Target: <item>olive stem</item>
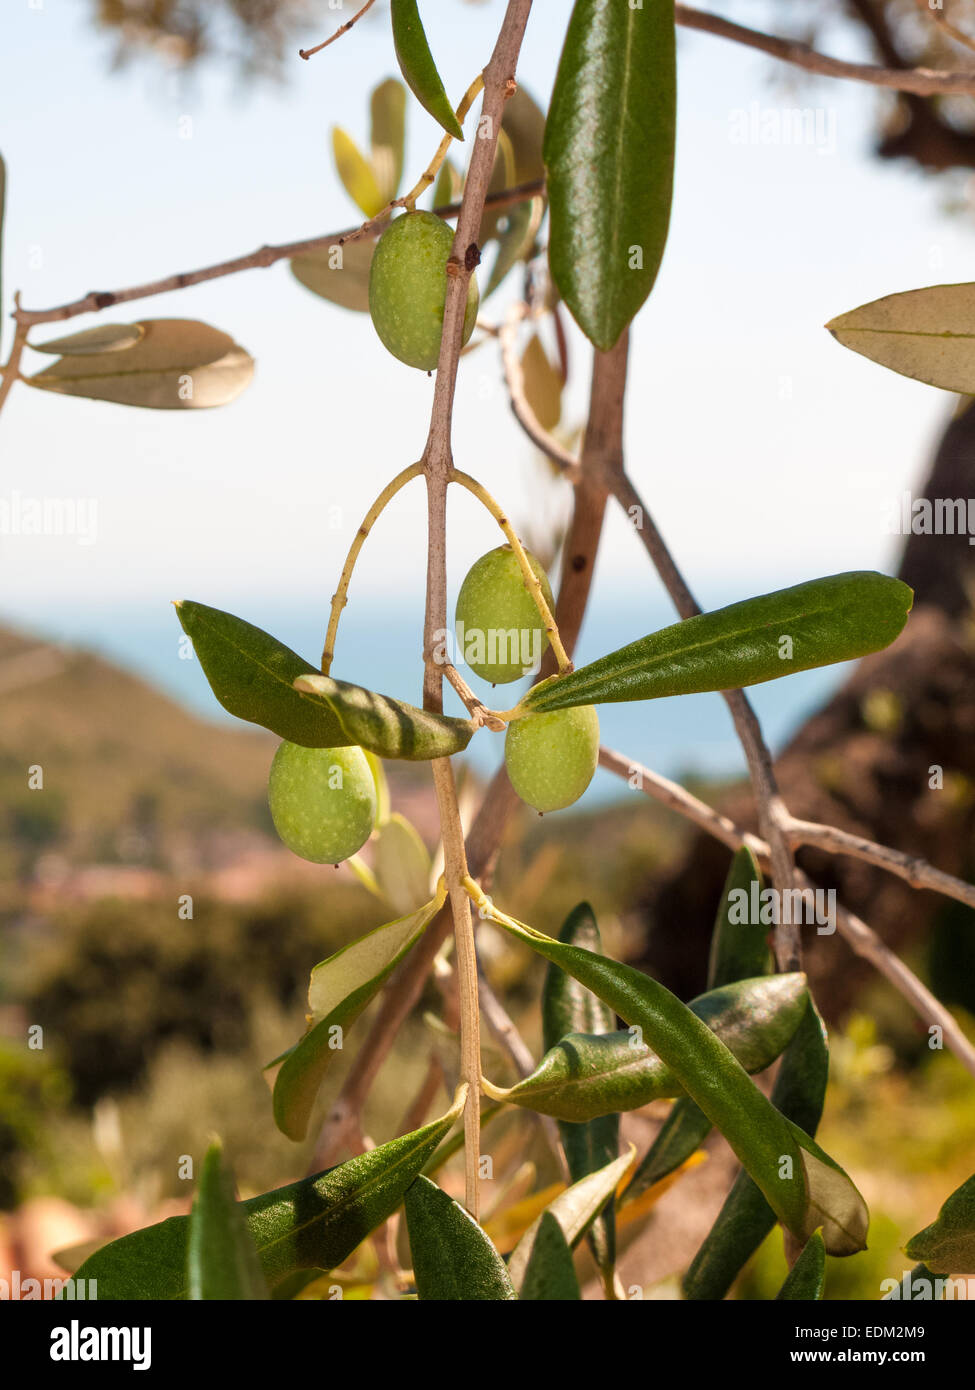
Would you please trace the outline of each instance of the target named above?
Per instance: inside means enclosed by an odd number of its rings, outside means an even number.
[[[321,662],[321,673],[329,676],[341,612],[348,602],[347,595],[354,568],[365,541],[382,512],[396,494],[413,478],[424,472],[423,462],[416,462],[402,471],[384,488],[370,508],[357,531],[347,555],[336,591],[331,600],[331,612]]]
[[[443,137],[433,158],[420,178],[408,194],[391,202],[385,211],[389,211],[396,206],[401,206],[410,211],[414,209],[416,201],[434,181],[441,167],[452,142],[455,137],[448,133]],[[474,101],[483,89],[484,83],[483,74],[478,74],[465,93],[455,112],[458,123],[462,124]]]
[[[503,731],[506,722],[492,710],[485,706],[463,679],[452,663],[444,663],[443,674],[464,703],[476,726],[484,726],[495,732]]]
[[[7,362],[0,370],[2,374],[2,382],[0,382],[0,409],[1,411],[15,381],[19,379],[19,367],[23,349],[26,345],[29,326],[17,322],[10,353]],[[15,303],[19,309],[20,298],[19,293],[15,296]]]
[[[365,2],[352,18],[344,23],[331,35],[325,40],[310,49],[299,49],[299,56],[306,61],[329,46],[353,28],[356,23],[374,4],[376,0],[365,0]]]
[[[572,663],[562,643],[554,616],[546,600],[539,581],[533,570],[521,542],[500,506],[486,489],[472,477],[454,468],[449,474],[449,481],[458,483],[472,493],[492,515],[503,532],[518,560],[526,584],[538,610],[557,660],[560,674],[565,674],[573,669]]]

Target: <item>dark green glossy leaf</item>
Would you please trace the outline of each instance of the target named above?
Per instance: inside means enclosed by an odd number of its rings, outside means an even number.
[[[420,1175],[406,1191],[405,1209],[415,1280],[420,1301],[510,1301],[516,1298],[504,1261],[483,1229],[465,1209],[428,1178]]]
[[[404,86],[397,79],[388,78],[373,90],[370,100],[371,124],[370,135],[372,163],[384,206],[396,196],[401,181],[404,163],[406,94]]]
[[[903,629],[914,597],[911,589],[901,581],[874,572],[851,572],[819,579],[702,614],[654,633],[569,674],[553,677],[533,687],[521,703],[522,710],[544,712],[585,704],[650,699],[673,695],[737,688],[772,680],[795,672],[859,657],[888,646]]]
[[[759,923],[741,922],[740,913],[730,911],[736,900],[732,895],[744,893],[749,902],[752,883],[761,891],[763,885],[760,870],[750,850],[744,848],[735,854],[724,885],[712,936],[708,975],[708,988],[712,989],[744,979],[771,974],[773,967],[772,954],[767,941],[768,928]],[[637,1170],[623,1200],[629,1201],[680,1167],[703,1143],[711,1129],[710,1123],[693,1101],[684,1097],[678,1100]]]
[[[785,1118],[756,1087],[736,1059],[705,1023],[659,983],[623,964],[558,942],[492,909],[485,899],[480,909],[520,941],[563,968],[603,998],[623,1019],[641,1028],[645,1039],[674,1073],[682,1086],[724,1135],[781,1220],[803,1242],[821,1225],[828,1253],[849,1254],[863,1248],[868,1218],[863,1200],[848,1177],[827,1158],[811,1139]]]
[[[679,1096],[683,1088],[675,1071],[661,1060],[638,1033],[631,1030],[603,1034],[570,1034],[546,1054],[533,1074],[508,1090],[490,1094],[560,1119],[579,1122],[614,1112],[637,1109],[655,1100]],[[748,1073],[762,1071],[781,1054],[793,1036],[806,1010],[806,976],[799,972],[733,983],[701,996],[686,1007],[716,1034]]]
[[[826,1251],[821,1232],[817,1230],[806,1243],[776,1296],[776,1300],[794,1300],[817,1301],[822,1299],[825,1285]]]
[[[910,378],[965,395],[975,394],[975,282],[927,287],[891,294],[838,316],[825,326],[839,343],[881,365]]]
[[[305,1136],[312,1108],[328,1069],[344,1049],[345,1035],[399,963],[418,940],[441,904],[436,898],[423,907],[356,940],[314,968],[309,989],[309,1027],[302,1039],[279,1060],[281,1064],[274,1082],[273,1101],[274,1118],[279,1129],[292,1140],[301,1141]]]
[[[178,410],[208,408],[230,403],[249,385],[254,373],[254,360],[225,333],[194,320],[162,319],[141,322],[134,326],[144,331],[140,340],[122,352],[114,350],[64,356],[25,381],[30,386],[50,392],[145,408]]]
[[[447,133],[463,141],[463,133],[445,90],[430,49],[419,13],[416,0],[391,0],[392,28],[397,59],[406,82],[421,104]]]
[[[187,1248],[187,1297],[192,1300],[260,1300],[268,1298],[268,1290],[253,1240],[248,1230],[242,1209],[236,1200],[232,1178],[223,1165],[221,1145],[213,1143],[205,1155],[198,1189],[189,1221]]]
[[[223,707],[238,718],[264,726],[285,740],[307,747],[342,747],[356,744],[384,758],[422,760],[449,755],[466,747],[474,728],[468,721],[428,713],[397,700],[315,674],[313,666],[266,632],[224,611],[186,600],[176,603],[179,620],[190,638],[213,692]]]
[[[662,258],[669,224],[673,180],[676,89],[674,13],[672,0],[651,0],[640,7],[614,0],[576,0],[558,69],[545,131],[544,157],[548,175],[551,226],[549,254],[553,278],[577,322],[596,348],[611,348],[650,294]]]
[[[462,1113],[464,1092],[442,1118],[316,1176],[260,1195],[241,1204],[266,1279],[271,1288],[298,1269],[317,1268],[329,1271],[342,1263],[368,1234],[397,1209],[407,1189]],[[189,1286],[186,1273],[188,1217],[175,1217],[123,1237],[102,1248],[82,1264],[76,1277],[97,1280],[99,1300],[185,1300]]]
[[[904,1250],[910,1258],[921,1261],[935,1274],[970,1275],[975,1274],[975,1174],[946,1199],[934,1222],[911,1238]]]
[[[581,1293],[570,1247],[558,1221],[551,1211],[546,1210],[542,1216],[525,1272],[519,1297],[521,1301],[580,1301]]]
[[[547,1050],[557,1045],[565,1035],[575,1033],[599,1034],[615,1032],[616,1014],[597,996],[551,962],[547,969],[542,998],[543,1044]],[[619,1115],[610,1113],[585,1123],[559,1123],[559,1129],[571,1181],[575,1183],[587,1175],[603,1168],[619,1156]],[[609,1198],[587,1231],[587,1240],[606,1287],[611,1289],[616,1256],[615,1203]],[[590,905],[582,902],[569,914],[560,930],[559,941],[594,951],[601,951],[600,932]]]
[[[630,1145],[629,1152],[614,1160],[598,1171],[588,1174],[560,1193],[528,1228],[509,1258],[508,1271],[513,1285],[520,1294],[546,1211],[556,1219],[569,1246],[574,1247],[588,1230],[598,1214],[612,1198],[619,1184],[633,1165],[636,1154],[634,1146]]]
[[[683,1283],[684,1298],[691,1300],[723,1300],[741,1270],[775,1224],[775,1213],[746,1171],[740,1172],[713,1226],[686,1273]],[[810,996],[805,1015],[783,1057],[770,1100],[778,1109],[807,1133],[814,1136],[821,1117],[828,1075],[828,1047],[825,1027]]]

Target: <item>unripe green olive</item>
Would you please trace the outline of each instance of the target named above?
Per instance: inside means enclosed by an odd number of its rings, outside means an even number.
[[[517,558],[510,546],[504,544],[480,557],[467,574],[458,596],[455,615],[456,631],[461,655],[475,673],[493,684],[504,684],[520,679],[527,671],[536,670],[549,641],[535,602],[525,580]],[[538,580],[550,610],[555,606],[547,576],[539,560],[526,551],[530,565]]]
[[[357,852],[367,840],[375,824],[377,801],[374,774],[361,748],[354,746],[334,748],[307,748],[286,741],[281,743],[275,754],[269,776],[269,804],[276,831],[284,843],[298,856],[316,863],[339,863]]]
[[[599,745],[599,723],[595,706],[589,705],[539,714],[529,714],[510,722],[505,743],[505,760],[509,777],[518,796],[541,813],[561,809],[577,801],[589,786],[597,766]]]
[[[406,364],[429,372],[438,366],[447,284],[446,267],[454,236],[451,227],[432,212],[410,212],[394,220],[380,238],[372,261],[369,282],[369,309],[377,334],[390,352]],[[465,344],[471,336],[478,311],[479,293],[474,274],[469,279],[462,340]]]

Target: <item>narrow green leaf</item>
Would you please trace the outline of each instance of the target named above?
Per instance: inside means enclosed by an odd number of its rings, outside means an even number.
[[[521,702],[521,710],[544,712],[585,704],[650,699],[697,692],[731,689],[772,680],[799,671],[852,659],[888,646],[903,629],[914,597],[910,588],[900,581],[874,572],[852,572],[827,577],[737,603],[665,628],[564,676],[555,676],[533,687]]]
[[[418,1130],[373,1149],[323,1173],[240,1203],[255,1245],[264,1275],[271,1289],[296,1270],[312,1268],[330,1270],[341,1264],[369,1233],[395,1212],[408,1188],[462,1113],[464,1097],[463,1090],[445,1115]],[[189,1217],[174,1217],[114,1241],[91,1256],[78,1270],[78,1278],[97,1280],[99,1300],[179,1300],[188,1297],[186,1266]]]
[[[295,679],[294,686],[301,696],[317,707],[332,711],[339,720],[346,735],[345,742],[357,744],[385,758],[422,761],[452,755],[465,749],[475,731],[471,720],[448,717],[417,708],[396,699],[318,674],[306,674]]]
[[[377,883],[386,900],[394,910],[403,913],[415,910],[428,899],[431,889],[432,862],[428,851],[414,826],[403,816],[396,811],[377,830],[373,838],[373,861]]]
[[[786,1278],[776,1296],[776,1300],[794,1300],[817,1301],[822,1299],[825,1286],[826,1252],[821,1231],[816,1230],[807,1242]]]
[[[672,0],[653,0],[639,7],[612,0],[576,0],[562,52],[545,129],[544,157],[547,168],[551,226],[549,255],[553,278],[579,326],[598,349],[609,350],[649,296],[667,243],[674,167],[676,82],[674,12]]]
[[[935,1274],[970,1275],[975,1274],[975,1174],[947,1198],[934,1222],[912,1237],[904,1250],[910,1258],[921,1261]]]
[[[616,1014],[596,995],[551,962],[547,969],[542,998],[543,1044],[547,1050],[558,1045],[565,1036],[573,1033],[608,1034],[616,1031]],[[584,1123],[559,1123],[559,1129],[571,1181],[575,1182],[605,1167],[619,1156],[619,1114],[610,1113]],[[616,1259],[615,1203],[610,1197],[587,1231],[587,1240],[606,1287],[611,1287]],[[588,903],[580,903],[566,918],[559,935],[560,942],[590,950],[601,951],[601,938],[593,911]]]
[[[797,1238],[805,1240],[822,1224],[828,1253],[847,1254],[863,1248],[867,1222],[866,1207],[852,1183],[810,1139],[787,1120],[757,1088],[731,1053],[702,1020],[657,982],[626,965],[559,943],[501,913],[491,915],[506,931],[564,969],[603,998],[622,1018],[640,1027],[647,1040],[690,1095],[724,1135],[781,1220]]]
[[[329,1067],[343,1049],[347,1032],[398,964],[418,940],[441,904],[436,898],[410,914],[371,931],[322,962],[312,971],[309,992],[309,1030],[283,1058],[274,1083],[273,1100],[274,1119],[279,1129],[292,1140],[301,1141],[305,1136],[312,1108]]]
[[[763,1195],[746,1171],[740,1172],[712,1228],[692,1262],[682,1282],[686,1300],[719,1300],[725,1297],[738,1274],[775,1224],[776,1216]],[[825,1027],[810,996],[805,1015],[782,1060],[771,1097],[773,1105],[808,1134],[814,1136],[821,1117],[828,1075],[828,1047]]]
[[[144,331],[140,340],[120,354],[116,349],[80,354],[74,351],[26,380],[28,385],[52,392],[144,408],[176,410],[210,408],[231,402],[249,385],[254,373],[254,360],[226,334],[196,320],[143,320],[134,327]]]
[[[333,156],[338,174],[348,194],[367,218],[375,217],[388,202],[382,195],[373,166],[362,153],[351,137],[342,127],[335,125],[332,129],[332,142]]]
[[[630,1145],[627,1153],[609,1163],[603,1168],[587,1175],[560,1193],[545,1210],[557,1220],[568,1245],[574,1247],[615,1192],[620,1182],[632,1166],[636,1156],[635,1146]],[[509,1258],[508,1271],[513,1285],[520,1294],[542,1222],[544,1211],[526,1231]]]
[[[750,906],[752,885],[761,893],[763,882],[761,873],[751,851],[745,848],[735,854],[724,885],[712,936],[708,975],[708,990],[741,980],[770,974],[773,968],[773,957],[767,941],[768,929],[759,922],[741,921],[738,900],[743,893]],[[624,1202],[630,1201],[680,1167],[702,1144],[711,1130],[711,1123],[691,1099],[683,1097],[678,1100],[638,1168],[624,1196]]]
[[[759,900],[764,887],[762,874],[751,850],[744,847],[735,853],[724,885],[712,935],[708,972],[708,988],[713,989],[739,980],[772,974],[774,966],[773,956],[768,942],[769,928],[750,910],[753,899]],[[748,904],[748,920],[742,921],[742,906]]]
[[[303,286],[319,296],[346,309],[358,312],[368,312],[368,287],[370,270],[376,245],[375,239],[362,239],[305,253],[291,259],[289,265],[291,272]]]
[[[542,149],[545,126],[545,115],[527,91],[519,84],[516,91],[505,103],[496,159],[489,186],[489,193],[498,193],[508,188],[544,179],[545,171]],[[507,259],[512,247],[505,253],[504,246],[516,224],[528,227],[523,215],[529,208],[529,202],[524,202],[508,208],[486,207],[482,216],[477,243],[483,248],[492,238],[501,237],[502,244],[485,297],[500,281],[499,267],[503,251]],[[545,199],[539,198],[538,222],[544,209]]]
[[[683,1087],[675,1071],[659,1058],[638,1033],[630,1030],[601,1034],[571,1034],[547,1052],[534,1072],[511,1088],[491,1095],[576,1124],[615,1112],[638,1109],[652,1101],[681,1095]],[[763,1071],[787,1046],[806,1011],[806,976],[800,972],[736,982],[702,995],[685,1006],[717,1035],[747,1073]]]
[[[263,1300],[268,1298],[268,1291],[252,1236],[248,1230],[242,1209],[236,1200],[232,1178],[223,1165],[221,1145],[214,1142],[205,1155],[198,1189],[190,1217],[187,1244],[187,1297],[192,1300]]]
[[[134,346],[141,341],[145,334],[144,325],[136,323],[128,325],[102,324],[80,332],[41,343],[30,343],[33,351],[65,356],[78,355],[88,356],[94,354],[124,351]]]
[[[314,666],[262,630],[229,613],[184,599],[175,604],[181,625],[189,636],[214,695],[223,707],[238,718],[261,725],[286,740],[307,747],[342,747],[356,744],[384,758],[423,760],[459,751],[468,744],[474,728],[468,721],[436,715],[361,688],[314,674]],[[295,689],[300,679],[307,694]]]
[[[975,391],[975,282],[932,286],[889,295],[838,316],[825,326],[840,344],[900,374],[943,389],[969,395]]]
[[[503,1260],[484,1230],[464,1208],[428,1178],[420,1175],[405,1193],[405,1209],[415,1280],[420,1301],[483,1301],[514,1300],[516,1296]]]
[[[549,1209],[542,1214],[526,1269],[519,1297],[521,1301],[580,1301],[581,1293],[570,1247],[558,1221]]]
[[[459,140],[464,140],[463,132],[446,93],[430,49],[419,13],[416,0],[391,0],[391,12],[394,43],[399,66],[408,85],[421,104],[446,132]]]
[[[384,206],[394,198],[399,190],[404,164],[406,92],[402,83],[393,77],[382,82],[373,90],[370,101],[371,119],[370,137],[372,164]]]

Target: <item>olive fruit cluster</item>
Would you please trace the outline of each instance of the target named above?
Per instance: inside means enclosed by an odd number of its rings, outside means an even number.
[[[372,321],[382,342],[393,355],[410,366],[430,372],[438,366],[447,284],[446,270],[454,235],[448,224],[431,212],[415,211],[396,218],[381,235],[372,260],[369,283],[369,307]],[[465,345],[471,336],[478,311],[479,293],[475,275],[469,279],[462,340]]]
[[[368,839],[375,824],[377,809],[376,779],[361,747],[307,748],[285,741],[278,747],[271,765],[268,794],[270,810],[277,834],[295,855],[315,863],[339,863],[356,853]]]
[[[537,667],[549,640],[513,549],[505,544],[477,559],[463,582],[456,606],[456,632],[462,656],[477,675],[496,684],[512,682]],[[596,709],[590,705],[542,714],[528,714],[510,722],[505,740],[505,762],[513,786],[519,797],[541,813],[562,809],[577,801],[591,782],[598,761],[599,725]],[[551,610],[554,600],[547,576],[539,560],[526,551],[527,558]]]

